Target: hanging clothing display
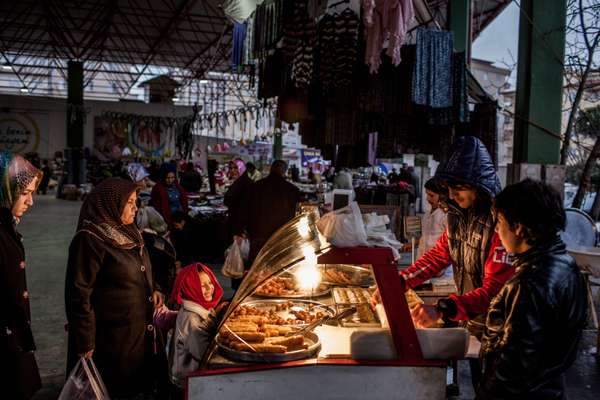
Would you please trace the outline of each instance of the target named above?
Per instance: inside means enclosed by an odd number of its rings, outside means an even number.
[[[271,0],[263,3],[256,7],[254,17],[253,30],[254,42],[253,44],[254,58],[262,58],[267,54],[269,50],[273,50],[276,46],[277,42],[281,39],[283,27],[282,25],[283,13],[283,0]]]
[[[370,72],[373,74],[377,72],[381,63],[381,54],[386,40],[388,44],[386,54],[392,59],[392,63],[396,66],[400,64],[401,58],[401,47],[405,43],[408,29],[411,21],[415,15],[412,0],[362,0],[363,10],[363,21],[365,28],[366,49],[365,56],[365,62],[370,68]]]
[[[351,8],[347,7],[340,13],[328,13],[323,16],[319,22],[318,27],[319,58],[318,71],[320,82],[324,89],[328,89],[333,86],[346,86],[352,84],[352,77],[356,63],[358,51],[359,28],[360,22],[358,16]]]
[[[262,4],[264,0],[225,0],[222,5],[223,10],[226,16],[227,16],[237,23],[241,23],[248,19],[255,10],[258,5]]]
[[[247,27],[246,23],[235,23],[233,30],[233,37],[232,60],[232,67],[234,70],[243,65],[244,53],[244,46],[246,41]]]
[[[452,32],[421,28],[417,29],[416,58],[414,70],[412,89],[412,97],[415,104],[437,108],[446,108],[452,106],[453,80],[453,66],[452,62],[453,48],[453,37]]]
[[[285,25],[283,33],[283,49],[286,60],[291,61],[292,69],[292,77],[297,88],[307,88],[313,80],[315,69],[315,62],[314,55],[317,38],[316,26],[313,18],[308,15],[308,1],[287,1],[286,6],[291,8],[291,14],[285,18]]]
[[[467,86],[467,73],[466,56],[465,52],[453,53],[452,80],[452,103],[451,107],[439,108],[426,107],[424,110],[425,118],[428,124],[437,126],[450,125],[457,123],[465,123],[469,121],[469,112]]]
[[[253,64],[254,40],[254,31],[255,19],[252,17],[247,20],[246,25],[246,33],[243,46],[242,63],[244,65],[248,65]]]

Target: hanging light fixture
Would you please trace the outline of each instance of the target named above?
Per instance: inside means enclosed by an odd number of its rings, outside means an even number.
[[[12,70],[12,65],[8,62],[6,62],[2,64],[1,68],[4,70]]]
[[[20,88],[20,92],[23,93],[28,93],[29,91],[29,90],[24,84],[24,86]]]

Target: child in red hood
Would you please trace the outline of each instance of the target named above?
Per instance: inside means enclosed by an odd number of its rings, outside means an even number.
[[[181,270],[177,276],[172,293],[172,300],[181,305],[169,349],[169,366],[171,382],[181,388],[187,375],[200,367],[200,362],[211,340],[217,325],[217,314],[227,303],[219,303],[223,294],[223,290],[210,268],[200,263],[196,263],[188,266]]]

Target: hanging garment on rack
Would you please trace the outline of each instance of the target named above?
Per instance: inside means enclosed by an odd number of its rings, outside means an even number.
[[[241,23],[248,19],[255,10],[264,0],[225,0],[222,5],[223,10],[226,16],[232,19],[234,22]]]
[[[321,85],[326,91],[331,87],[332,87],[335,81],[335,59],[332,55],[336,48],[336,23],[334,15],[330,14],[325,14],[318,23],[318,74]]]
[[[401,60],[401,47],[405,42],[409,25],[415,15],[412,0],[362,0],[363,8],[363,22],[365,26],[365,35],[366,43],[365,62],[370,68],[370,73],[376,73],[381,63],[381,55],[386,39],[388,43],[386,54],[391,57],[393,64],[397,66]]]
[[[423,28],[417,29],[416,57],[414,69],[412,92],[412,97],[415,104],[437,108],[444,108],[451,107],[453,103],[453,60],[453,39],[452,32],[435,30]]]
[[[242,58],[242,64],[245,65],[254,64],[253,53],[254,47],[253,49],[254,43],[254,30],[255,22],[254,15],[247,19],[246,26],[246,33],[243,47],[244,47]]]
[[[243,65],[244,51],[244,45],[246,41],[247,27],[246,23],[234,23],[233,34],[232,59],[232,68],[235,70]]]
[[[336,64],[335,73],[337,86],[346,86],[352,84],[352,78],[353,72],[358,56],[358,42],[360,21],[357,14],[348,7],[343,12],[338,15],[336,19],[336,34],[337,42],[335,54],[336,58]]]
[[[428,124],[437,126],[450,125],[458,123],[465,123],[469,121],[469,113],[467,85],[467,76],[466,57],[465,52],[453,53],[452,82],[452,105],[449,107],[439,108],[425,107],[425,114]]]
[[[256,8],[254,19],[254,43],[253,48],[254,54],[254,58],[264,58],[269,51],[274,49],[281,38],[283,26],[282,22],[283,14],[283,6],[284,0],[267,0]]]
[[[348,7],[340,13],[325,14],[318,23],[318,70],[319,80],[323,88],[327,91],[335,86],[346,86],[352,84],[352,78],[357,59],[357,52],[360,22],[357,14]]]
[[[316,26],[313,19],[308,15],[307,5],[306,1],[294,1],[293,17],[291,19],[292,24],[288,23],[284,32],[284,54],[289,57],[292,51],[293,46],[292,70],[292,77],[295,82],[297,88],[307,88],[313,80],[314,74],[314,55],[317,38]]]

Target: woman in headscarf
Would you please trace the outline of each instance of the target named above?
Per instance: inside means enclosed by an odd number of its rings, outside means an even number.
[[[0,313],[0,367],[0,387],[5,398],[18,400],[31,398],[41,385],[37,364],[33,353],[36,349],[30,324],[31,317],[25,272],[25,254],[20,234],[16,230],[16,226],[23,215],[33,204],[32,196],[41,180],[43,174],[22,157],[8,152],[0,152],[0,299],[2,306]]]
[[[138,163],[130,163],[127,167],[127,175],[138,187],[142,191],[147,187],[149,180],[150,174],[142,164]]]
[[[70,245],[65,287],[65,303],[69,327],[68,370],[72,369],[79,357],[93,358],[112,398],[129,398],[152,391],[158,362],[165,355],[159,353],[160,346],[156,344],[156,332],[153,325],[153,310],[163,305],[164,297],[155,285],[149,258],[139,231],[134,222],[136,211],[136,184],[119,178],[109,178],[98,185],[86,199],[82,207],[76,233]]]
[[[164,163],[161,167],[161,179],[152,189],[150,204],[161,214],[169,226],[172,226],[172,213],[176,211],[188,212],[188,206],[187,193],[178,182],[176,174],[177,170],[176,164],[170,163]]]

